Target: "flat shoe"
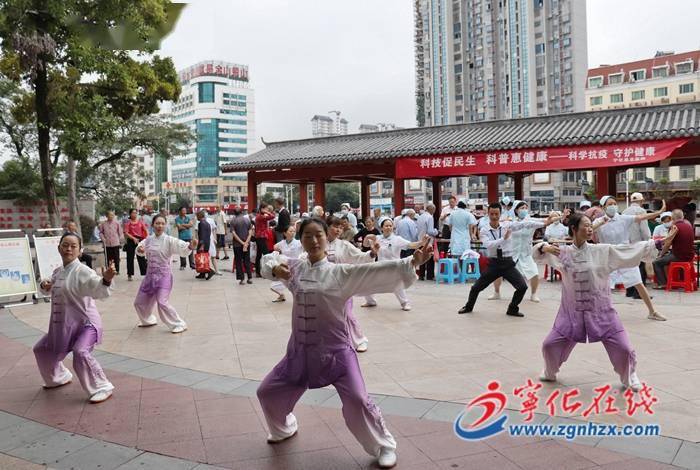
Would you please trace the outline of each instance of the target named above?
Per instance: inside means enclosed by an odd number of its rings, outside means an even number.
[[[652,320],[659,321],[665,321],[668,319],[667,318],[658,312],[654,312],[650,314],[649,314],[647,318]]]
[[[373,304],[365,303],[361,305],[361,307],[366,308],[376,307],[377,305],[378,304]]]
[[[176,334],[182,333],[183,332],[187,330],[187,327],[185,326],[177,326],[171,330],[171,333]]]
[[[273,303],[277,303],[286,301],[286,299],[284,298],[279,298],[272,300]]]
[[[113,393],[112,390],[108,390],[110,391],[100,391],[96,393],[90,397],[89,402],[95,404],[100,403],[105,401],[111,397]]]
[[[139,324],[138,327],[143,328],[151,327],[157,325],[157,323],[149,323],[147,324]]]
[[[267,443],[270,444],[277,444],[285,441],[297,435],[296,429],[293,433],[285,437],[278,438],[271,435],[268,435],[267,439]]]

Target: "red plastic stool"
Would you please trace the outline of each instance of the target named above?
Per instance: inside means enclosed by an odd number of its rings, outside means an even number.
[[[666,289],[666,291],[676,288],[683,288],[687,292],[691,292],[697,289],[696,275],[694,266],[692,262],[671,262],[668,268],[668,279]],[[682,273],[682,279],[678,274]]]

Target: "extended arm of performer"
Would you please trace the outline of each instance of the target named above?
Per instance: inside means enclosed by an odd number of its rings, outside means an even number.
[[[542,242],[533,246],[532,255],[536,263],[549,265],[556,269],[561,269],[562,265],[559,258],[559,248],[546,242]]]
[[[369,263],[374,261],[376,257],[376,253],[374,249],[371,251],[364,252],[351,243],[347,241],[343,240],[342,242],[344,253],[339,263],[360,264]]]
[[[113,283],[113,279],[116,273],[113,261],[107,269],[103,269],[101,276],[91,269],[87,269],[79,268],[72,279],[73,286],[67,286],[73,288],[80,297],[91,297],[95,299],[104,299],[110,296],[112,292]]]
[[[651,262],[655,259],[658,253],[657,245],[657,241],[653,240],[649,240],[625,245],[608,245],[608,265],[611,271],[622,268],[630,268],[637,267],[643,261]]]
[[[420,246],[413,255],[403,259],[373,263],[353,265],[341,264],[339,269],[335,271],[342,290],[342,296],[348,298],[355,295],[367,295],[392,292],[400,288],[406,288],[413,284],[417,278],[415,269],[427,261],[432,255],[432,246],[427,235],[421,242]]]

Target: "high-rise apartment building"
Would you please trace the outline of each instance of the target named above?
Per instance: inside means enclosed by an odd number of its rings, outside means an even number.
[[[336,114],[336,119],[323,115],[316,115],[311,119],[312,129],[312,137],[327,137],[337,135],[348,135],[348,121],[345,119],[340,117],[340,112],[336,111],[330,111]]]
[[[376,124],[361,124],[358,129],[358,133],[366,133],[381,132],[393,130],[398,130],[403,128],[397,126],[393,123],[378,123]]]
[[[584,89],[587,66],[586,21],[586,0],[414,0],[417,118],[419,126],[439,125],[524,117],[580,111],[584,109]]]
[[[255,150],[255,120],[254,91],[250,86],[247,66],[220,61],[209,60],[201,62],[178,72],[183,91],[178,101],[172,105],[171,118],[176,122],[188,125],[197,135],[198,139],[192,146],[188,154],[172,159],[172,182],[186,182],[196,178],[220,177],[220,165],[232,162],[239,158],[247,155]]]
[[[587,63],[586,0],[414,0],[416,84],[416,117],[418,126],[445,125],[583,111]],[[568,183],[576,177],[562,172],[547,178],[531,176],[524,182],[525,198],[542,201],[541,206],[556,207],[580,199],[580,195],[574,195],[576,183]],[[486,177],[471,176],[467,178],[453,178],[444,182],[444,192],[476,199],[486,198]],[[513,182],[503,175],[499,180],[499,194],[514,194]]]

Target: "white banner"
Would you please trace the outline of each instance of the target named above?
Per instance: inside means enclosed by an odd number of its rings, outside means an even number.
[[[53,273],[55,269],[62,266],[62,259],[58,251],[59,242],[61,237],[56,236],[54,237],[35,237],[34,240],[38,270],[40,279],[49,279]]]
[[[0,239],[0,297],[17,295],[32,294],[37,290],[33,268],[29,239],[25,236],[21,238],[10,238]]]

